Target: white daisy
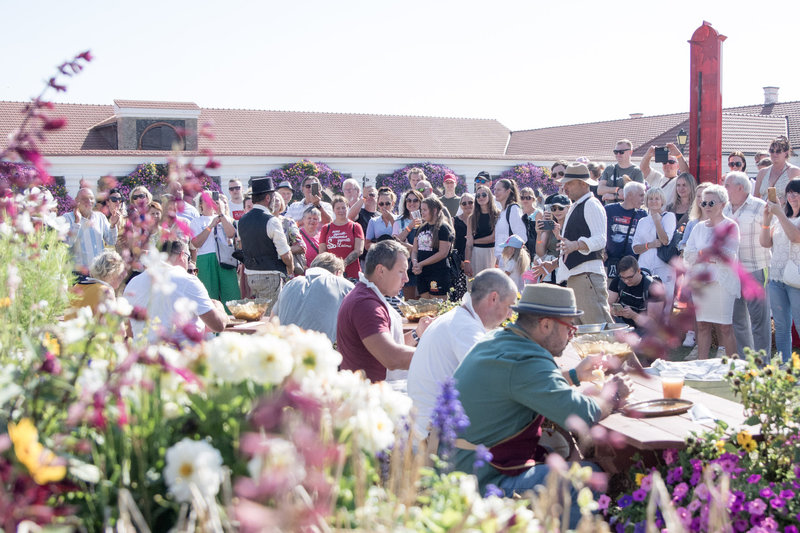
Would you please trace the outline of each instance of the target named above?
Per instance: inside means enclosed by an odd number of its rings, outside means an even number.
[[[221,453],[205,441],[195,441],[185,438],[167,450],[166,455],[166,463],[163,475],[169,491],[178,502],[191,502],[191,492],[190,488],[193,484],[205,497],[214,497],[218,493],[223,477]]]

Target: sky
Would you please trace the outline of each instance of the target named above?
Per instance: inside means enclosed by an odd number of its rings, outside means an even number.
[[[61,62],[89,48],[96,59],[78,76],[68,80],[68,93],[49,96],[56,102],[111,105],[114,99],[189,101],[203,107],[480,118],[495,119],[514,130],[624,118],[635,112],[653,115],[689,111],[689,38],[705,19],[727,38],[723,44],[723,107],[762,103],[764,86],[780,86],[780,101],[800,100],[799,75],[790,65],[800,10],[800,2],[773,0],[760,11],[758,2],[686,0],[663,2],[552,1],[386,0],[203,1],[166,0],[116,1],[3,1],[4,28],[0,38],[0,100],[24,101],[37,94]]]

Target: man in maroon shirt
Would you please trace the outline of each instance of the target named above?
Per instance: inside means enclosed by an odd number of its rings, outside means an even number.
[[[364,270],[357,285],[344,299],[338,313],[337,326],[337,346],[343,357],[342,370],[363,370],[370,381],[386,380],[387,370],[407,370],[420,337],[433,319],[427,317],[421,319],[416,329],[403,335],[400,315],[390,306],[384,297],[397,295],[408,280],[408,251],[395,240],[385,240],[377,243],[371,247],[366,257]]]

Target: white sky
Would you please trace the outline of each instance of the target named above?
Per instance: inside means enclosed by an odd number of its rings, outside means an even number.
[[[3,30],[0,36],[0,100],[25,100],[36,94],[59,62],[89,48],[96,58],[81,75],[68,81],[69,91],[54,101],[110,105],[114,99],[192,101],[204,107],[494,118],[513,130],[621,118],[636,111],[649,115],[689,111],[689,38],[705,19],[728,38],[723,44],[723,106],[762,103],[764,85],[780,86],[780,101],[800,100],[797,69],[790,66],[790,51],[796,50],[800,2],[779,0],[764,4],[741,1],[614,2],[585,0],[406,1],[364,0],[207,1],[163,0],[119,1],[9,0],[3,4]]]

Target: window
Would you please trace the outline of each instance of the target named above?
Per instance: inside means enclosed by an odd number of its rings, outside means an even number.
[[[180,150],[184,150],[184,140],[178,133],[175,127],[163,122],[159,122],[151,125],[145,129],[140,138],[139,143],[139,149],[144,150],[172,150],[173,144],[177,144]]]

